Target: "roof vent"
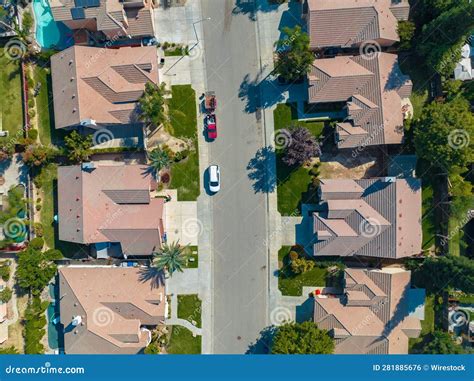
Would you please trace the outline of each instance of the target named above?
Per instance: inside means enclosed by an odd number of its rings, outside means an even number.
[[[69,65],[72,65],[74,61],[72,59],[69,61]]]

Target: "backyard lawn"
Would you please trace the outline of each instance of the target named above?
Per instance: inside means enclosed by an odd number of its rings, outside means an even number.
[[[326,286],[326,281],[328,274],[327,270],[324,268],[315,267],[311,270],[299,275],[294,275],[288,265],[288,255],[292,248],[291,246],[283,246],[279,251],[278,255],[279,261],[279,280],[278,278],[279,289],[283,295],[292,296],[302,296],[302,287],[307,286],[322,287]]]
[[[6,56],[3,48],[0,48],[0,92],[1,96],[0,105],[0,124],[1,130],[9,131],[10,137],[22,137],[23,123],[22,101],[21,88],[21,81],[20,64],[19,60],[13,60]]]
[[[277,169],[277,194],[278,210],[283,215],[300,215],[301,211],[301,203],[308,203],[317,201],[317,192],[311,185],[312,176],[309,173],[309,168],[300,167],[290,168],[282,162],[282,153],[280,149],[277,153],[276,165]],[[318,139],[322,134],[324,127],[324,123],[320,122],[299,122],[295,117],[295,104],[289,103],[287,104],[278,104],[274,112],[275,131],[285,128],[292,125],[296,125],[305,127],[312,132]]]
[[[44,145],[50,145],[52,142],[52,136],[54,133],[53,106],[52,101],[52,95],[49,91],[50,81],[50,73],[48,68],[45,68],[38,65],[34,65],[33,74],[35,83],[40,83],[41,87],[39,92],[35,99],[36,101],[36,108],[38,119],[38,124],[37,128],[39,133],[40,142]]]
[[[178,295],[178,318],[186,320],[192,323],[196,322],[195,326],[199,328],[201,327],[201,301],[196,293],[191,295]]]
[[[435,316],[434,305],[434,296],[427,296],[425,300],[425,319],[421,321],[421,325],[422,329],[420,337],[414,338],[409,339],[409,353],[415,353],[421,349],[424,345],[424,341],[429,339],[430,333],[434,331]]]
[[[172,87],[172,98],[169,103],[169,110],[173,134],[177,137],[192,141],[193,147],[186,159],[172,165],[171,170],[171,179],[170,188],[178,190],[178,199],[181,201],[192,201],[196,200],[200,193],[200,187],[199,180],[200,176],[199,169],[199,159],[197,135],[197,125],[196,96],[195,92],[190,85],[178,85]]]
[[[169,343],[166,351],[170,354],[201,354],[201,336],[193,337],[192,332],[185,328],[180,326],[171,326],[171,334]]]

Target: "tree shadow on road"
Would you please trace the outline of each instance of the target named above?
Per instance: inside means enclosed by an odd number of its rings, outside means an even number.
[[[251,21],[256,21],[257,12],[276,12],[281,4],[272,4],[267,0],[236,0],[235,6],[232,11],[232,15],[243,14],[248,16]]]
[[[255,79],[251,79],[249,74],[247,74],[241,84],[238,93],[240,99],[245,102],[245,112],[250,113],[254,113],[260,108],[268,108],[284,101],[283,91],[287,89],[280,86],[277,79],[269,76],[261,80],[258,75]]]
[[[250,161],[247,166],[248,174],[249,179],[253,181],[253,188],[256,193],[272,193],[276,188],[277,181],[275,165],[275,150],[270,146],[263,147],[258,150],[255,155]]]
[[[254,343],[250,344],[248,350],[247,348],[246,354],[267,354],[271,353],[271,348],[273,340],[276,330],[276,326],[271,326],[263,329],[260,333],[260,335]]]

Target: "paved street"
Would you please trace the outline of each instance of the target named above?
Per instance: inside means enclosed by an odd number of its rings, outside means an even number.
[[[254,191],[254,181],[248,178],[247,164],[264,144],[263,126],[257,118],[254,102],[258,99],[257,91],[250,86],[250,103],[243,93],[239,99],[239,89],[246,76],[253,80],[259,71],[256,26],[247,13],[236,12],[234,0],[202,0],[202,12],[204,19],[211,16],[212,20],[203,22],[205,54],[208,90],[215,90],[218,100],[218,139],[210,144],[210,161],[221,166],[222,190],[211,198],[213,228],[212,240],[213,256],[213,308],[212,347],[214,353],[245,353],[251,343],[257,339],[260,331],[267,325],[267,254],[265,242],[266,232],[266,197],[264,193]],[[246,8],[252,7],[253,2],[248,0]]]

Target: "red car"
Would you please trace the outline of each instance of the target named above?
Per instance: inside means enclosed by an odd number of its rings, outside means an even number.
[[[216,116],[213,114],[211,114],[206,116],[206,124],[207,134],[208,138],[213,140],[217,138],[217,127]]]

